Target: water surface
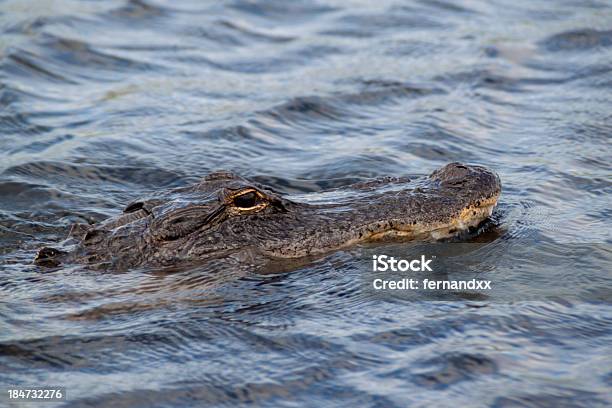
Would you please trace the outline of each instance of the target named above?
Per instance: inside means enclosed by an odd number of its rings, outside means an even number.
[[[538,406],[608,406],[612,403],[610,223],[612,103],[612,5],[605,1],[287,1],[37,1],[0,1],[0,384],[28,386],[45,384],[67,386],[67,406],[235,406],[252,402],[262,406]],[[423,175],[450,161],[476,162],[498,171],[505,188],[490,228],[474,241],[486,244],[461,261],[497,285],[498,291],[483,299],[373,298],[363,286],[367,247],[340,251],[289,273],[225,279],[215,271],[195,267],[170,273],[140,269],[121,272],[97,271],[73,264],[51,273],[30,263],[38,247],[63,240],[72,222],[95,222],[118,213],[129,201],[154,190],[185,185],[214,170],[229,169],[295,196],[376,176]],[[571,296],[523,297],[533,281],[541,287],[565,281],[572,282]]]

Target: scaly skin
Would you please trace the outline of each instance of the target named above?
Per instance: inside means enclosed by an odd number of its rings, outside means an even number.
[[[50,248],[41,248],[35,262],[42,265],[58,265],[62,263],[88,263],[122,269],[142,265],[164,266],[227,257],[252,264],[267,259],[297,258],[322,254],[359,243],[387,239],[438,239],[448,237],[479,224],[490,216],[501,191],[499,176],[484,167],[451,163],[425,177],[414,180],[388,177],[355,184],[345,187],[291,198],[283,197],[269,189],[228,172],[211,173],[195,185],[156,194],[152,198],[136,201],[128,205],[122,214],[94,226],[74,226],[70,238],[64,245],[67,251]]]

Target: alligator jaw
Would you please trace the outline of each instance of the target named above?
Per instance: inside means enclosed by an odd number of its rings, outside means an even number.
[[[366,241],[377,241],[396,238],[407,240],[414,239],[428,239],[439,240],[449,238],[454,236],[461,232],[474,228],[490,217],[497,203],[499,194],[487,199],[479,201],[478,205],[471,205],[462,210],[460,214],[449,222],[445,223],[427,224],[418,223],[414,224],[403,225],[384,231],[372,234],[366,238]]]

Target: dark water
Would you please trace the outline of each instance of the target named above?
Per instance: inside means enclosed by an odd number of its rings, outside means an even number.
[[[264,406],[458,406],[533,407],[608,406],[612,403],[611,211],[612,57],[612,4],[605,1],[303,1],[71,1],[13,0],[0,3],[0,385],[54,385],[67,387],[67,406],[235,406],[252,402]],[[166,274],[150,271],[104,272],[73,265],[51,273],[30,264],[37,246],[62,240],[72,222],[98,221],[119,212],[127,202],[151,190],[185,185],[212,170],[229,169],[267,183],[286,193],[301,194],[374,176],[423,174],[454,160],[483,164],[498,171],[505,187],[490,230],[478,239],[487,244],[465,261],[497,285],[498,292],[479,300],[440,301],[374,298],[365,292],[362,277],[365,259],[360,248],[339,252],[289,273],[224,281],[199,268]],[[522,298],[532,282],[543,285],[571,281],[571,297]]]

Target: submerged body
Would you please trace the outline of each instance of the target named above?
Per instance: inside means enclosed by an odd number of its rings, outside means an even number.
[[[42,248],[35,261],[43,265],[57,265],[61,263],[86,263],[118,268],[126,268],[141,265],[168,265],[229,257],[248,263],[256,263],[264,259],[284,259],[318,255],[359,243],[387,239],[439,239],[449,237],[479,224],[490,216],[501,192],[499,176],[484,167],[451,163],[425,177],[414,180],[388,177],[355,184],[345,187],[298,197],[283,197],[266,187],[227,172],[212,173],[195,185],[156,194],[150,198],[133,202],[124,209],[122,214],[94,226],[75,225],[64,249]]]

